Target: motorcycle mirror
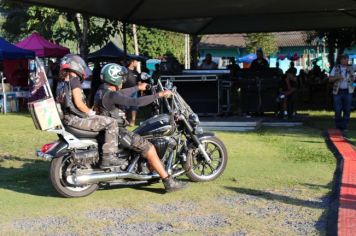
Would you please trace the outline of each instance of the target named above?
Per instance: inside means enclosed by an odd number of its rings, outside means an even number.
[[[148,73],[144,72],[142,72],[140,76],[142,81],[146,81],[150,79],[151,77]]]

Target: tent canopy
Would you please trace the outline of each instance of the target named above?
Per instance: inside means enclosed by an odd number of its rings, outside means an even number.
[[[41,57],[61,57],[71,52],[68,48],[67,48],[53,43],[49,41],[42,37],[39,33],[35,32],[32,33],[32,34],[15,45],[17,46],[24,49],[30,50],[35,52],[36,56]]]
[[[208,1],[204,0],[145,0],[107,0],[103,1],[91,0],[25,0],[20,2],[25,2],[80,12],[102,17],[117,19],[123,22],[134,23],[145,26],[192,34],[244,33],[253,32],[269,32],[299,30],[309,30],[344,27],[356,27],[356,0],[301,0],[297,1],[277,0],[212,0]]]
[[[35,57],[35,53],[31,51],[20,48],[13,45],[8,42],[4,39],[0,37],[0,61],[4,60],[8,60],[27,59],[32,59]]]
[[[92,60],[90,61],[101,59],[116,59],[120,60],[125,58],[125,54],[124,51],[117,47],[113,42],[110,42],[102,48],[88,55],[88,60]]]
[[[253,54],[249,54],[245,56],[239,58],[238,61],[244,63],[250,63],[257,58],[256,54],[252,53]]]
[[[125,59],[125,55],[124,51],[116,46],[113,42],[110,42],[102,48],[88,55],[88,60],[91,61],[102,59],[100,60],[110,59],[108,60],[113,59],[123,60]],[[147,60],[147,58],[143,56],[140,55],[140,56],[129,54],[127,54],[127,59],[133,59],[139,61],[143,61]]]

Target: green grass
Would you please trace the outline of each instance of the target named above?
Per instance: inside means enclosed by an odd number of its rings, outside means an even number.
[[[270,203],[276,203],[297,209],[307,219],[325,219],[326,210],[309,207],[307,201],[311,199],[319,199],[330,193],[335,164],[335,158],[326,146],[321,132],[332,125],[332,112],[314,112],[306,125],[300,128],[264,128],[257,132],[238,133],[218,132],[217,136],[225,142],[229,156],[229,162],[224,175],[215,181],[206,183],[191,183],[187,190],[169,194],[163,194],[163,188],[161,183],[148,186],[132,187],[117,187],[98,191],[88,197],[77,199],[65,199],[58,196],[52,188],[48,179],[48,162],[36,158],[33,152],[43,144],[55,140],[55,135],[35,130],[29,115],[25,114],[0,115],[0,235],[11,234],[43,234],[56,232],[56,229],[27,231],[14,228],[13,222],[20,219],[57,216],[66,217],[70,226],[66,232],[74,232],[84,235],[89,233],[100,234],[101,230],[114,222],[87,219],[86,212],[98,209],[115,209],[132,208],[145,214],[129,219],[133,221],[173,221],[177,217],[222,214],[228,217],[229,225],[215,229],[195,229],[185,223],[173,223],[174,227],[185,229],[187,235],[223,234],[230,234],[241,228],[254,235],[274,234],[291,235],[296,234],[293,230],[283,227],[269,227],[283,221],[284,213],[277,216],[260,219],[246,213],[246,209],[241,205],[232,206],[215,204],[217,198],[224,196],[255,196],[260,200],[256,203],[247,203],[248,207],[261,208]],[[174,203],[180,201],[190,201],[199,206],[194,212],[187,208],[182,212],[167,214],[152,213],[152,204]],[[349,131],[350,138],[356,141],[356,132]],[[353,119],[350,123],[354,131],[355,113],[353,113]],[[296,194],[289,195],[289,190]]]

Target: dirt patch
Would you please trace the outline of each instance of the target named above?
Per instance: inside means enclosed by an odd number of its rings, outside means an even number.
[[[23,230],[31,230],[42,231],[47,230],[51,228],[55,228],[62,227],[68,225],[68,221],[67,218],[63,217],[47,217],[45,218],[41,218],[23,219],[15,220],[12,225],[14,229]]]

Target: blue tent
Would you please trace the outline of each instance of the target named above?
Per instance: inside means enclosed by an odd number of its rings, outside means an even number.
[[[35,52],[23,49],[22,49],[13,45],[4,39],[0,37],[0,61],[5,60],[27,59],[31,59],[35,58]]]
[[[255,54],[251,53],[253,54],[249,54],[238,59],[239,62],[248,63],[250,63],[257,58]]]

